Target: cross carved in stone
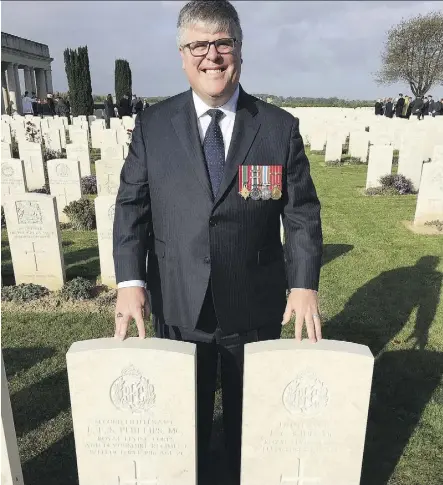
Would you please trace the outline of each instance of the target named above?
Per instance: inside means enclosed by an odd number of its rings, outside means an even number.
[[[297,477],[284,477],[282,473],[280,480],[281,485],[287,484],[285,485],[305,485],[312,484],[316,483],[316,484],[320,485],[320,478],[312,478],[314,477],[309,478],[304,476],[304,469],[301,458],[297,458]]]
[[[159,485],[158,482],[157,478],[153,479],[149,479],[145,478],[143,479],[138,476],[137,462],[133,460],[134,470],[134,478],[123,480],[119,475],[118,480],[118,485]]]
[[[31,254],[31,252],[34,256],[35,267],[35,271],[38,272],[37,257],[36,259],[37,254],[42,253],[46,253],[46,251],[36,251],[35,248],[35,244],[36,243],[32,242],[32,251],[25,251],[25,254]]]

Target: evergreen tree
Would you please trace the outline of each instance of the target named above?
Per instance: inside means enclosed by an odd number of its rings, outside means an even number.
[[[132,75],[130,67],[128,61],[121,59],[117,59],[115,62],[115,92],[117,104],[120,100],[124,94],[128,94],[131,100],[132,94]]]
[[[89,59],[87,46],[80,47],[76,50],[68,49],[64,50],[65,70],[67,77],[70,96],[69,98],[72,116],[85,115],[93,115],[94,105],[92,94],[91,80],[89,66]]]

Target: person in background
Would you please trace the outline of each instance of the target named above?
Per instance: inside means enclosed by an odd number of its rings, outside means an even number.
[[[50,116],[54,116],[56,114],[55,111],[55,105],[54,101],[53,96],[50,92],[48,95],[47,93],[47,104]]]
[[[401,118],[405,101],[402,93],[400,93],[395,108],[395,113],[396,117]]]
[[[406,118],[407,117],[407,113],[411,100],[408,95],[406,95],[403,109],[402,114],[402,118]]]
[[[115,113],[113,99],[111,94],[108,94],[106,99],[104,102],[104,115],[106,127],[108,130],[110,127],[110,119],[115,117]]]
[[[434,116],[435,108],[435,101],[433,100],[432,95],[428,95],[429,103],[429,115]]]
[[[424,104],[423,100],[421,96],[417,96],[415,100],[414,101],[413,114],[416,115],[418,120],[422,119],[422,111]]]
[[[31,98],[32,102],[32,106],[34,115],[37,116],[38,116],[38,105],[37,101],[36,94],[35,92],[32,92]]]
[[[55,113],[57,116],[64,117],[68,117],[69,113],[69,111],[65,101],[64,100],[61,96],[57,96],[55,102],[56,100],[55,109]]]
[[[381,100],[382,99],[378,99],[375,104],[375,115],[382,115],[383,113],[383,106]]]
[[[408,96],[409,100],[408,106],[406,111],[405,118],[409,120],[412,113],[413,108],[414,104],[414,101],[412,100],[412,96]]]
[[[424,117],[429,115],[429,98],[426,96],[424,99],[424,101],[422,109],[422,116],[424,120]]]
[[[22,100],[23,115],[30,114],[34,115],[33,105],[33,101],[31,97],[29,95],[28,91],[25,91],[24,96]]]
[[[392,101],[392,98],[388,98],[387,102],[385,106],[384,115],[389,118],[392,118],[394,114],[394,109]]]
[[[122,98],[119,103],[118,112],[120,120],[123,116],[131,116],[132,112],[131,105],[129,98],[129,94],[124,94]]]
[[[434,107],[434,116],[443,116],[443,98],[441,99],[436,101]]]

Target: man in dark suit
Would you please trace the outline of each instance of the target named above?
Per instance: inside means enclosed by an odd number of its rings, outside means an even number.
[[[301,340],[303,324],[312,343],[322,338],[317,298],[322,249],[320,206],[312,180],[299,129],[299,121],[287,112],[247,94],[240,85],[242,32],[236,9],[228,2],[194,1],[183,6],[178,19],[179,50],[191,90],[154,105],[137,116],[128,156],[121,173],[121,181],[116,203],[114,230],[114,262],[119,289],[115,311],[116,338],[124,339],[131,318],[135,319],[141,339],[145,336],[144,320],[151,310],[157,337],[194,342],[197,346],[197,410],[199,473],[204,472],[211,433],[218,357],[220,356],[224,428],[234,484],[239,483],[244,343],[280,338],[281,325],[290,322],[292,313],[296,314],[295,336]],[[280,216],[285,230],[284,250],[280,238]]]
[[[402,117],[402,113],[405,101],[403,97],[403,94],[400,93],[395,107],[395,111],[396,117],[400,118]]]

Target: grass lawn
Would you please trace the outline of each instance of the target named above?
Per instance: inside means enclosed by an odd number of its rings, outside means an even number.
[[[326,338],[347,340],[368,345],[376,357],[374,380],[361,485],[441,485],[443,478],[443,307],[442,294],[443,256],[443,237],[412,234],[401,221],[413,219],[416,196],[366,197],[360,193],[365,184],[366,166],[324,167],[322,155],[310,155],[312,172],[321,201],[325,244],[325,256],[321,279],[320,298]],[[77,485],[75,454],[65,362],[65,354],[73,341],[113,335],[113,313],[79,306],[73,309],[50,312],[40,308],[36,311],[3,311],[2,344],[25,480],[30,485]],[[80,275],[94,279],[100,276],[96,233],[63,231],[63,245],[68,279]],[[214,484],[229,485],[224,479],[220,440],[220,401],[217,397],[214,449]],[[6,233],[2,230],[2,274],[4,283],[11,279],[12,271]],[[293,327],[284,328],[284,338],[293,337]]]

